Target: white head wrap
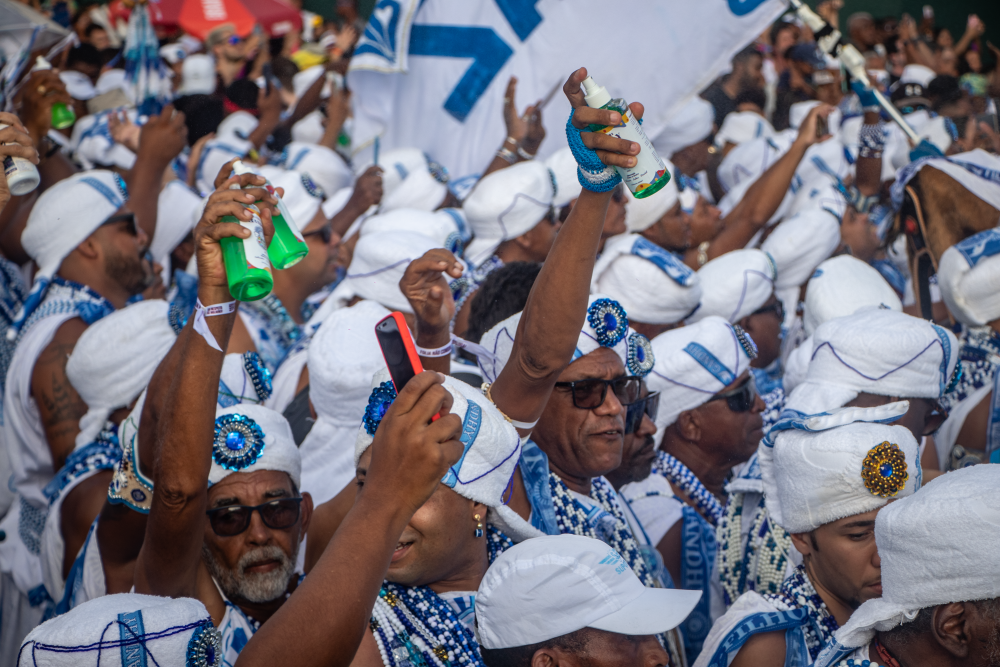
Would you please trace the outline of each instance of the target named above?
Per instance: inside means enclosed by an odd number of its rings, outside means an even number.
[[[222,655],[221,637],[204,605],[200,601],[190,598],[172,598],[125,593],[95,598],[35,628],[24,640],[18,659],[18,667],[65,667],[93,664],[121,667],[134,663],[125,661],[130,645],[152,664],[172,667],[189,664],[189,650],[210,648],[217,657]]]
[[[475,238],[466,250],[466,257],[472,266],[477,266],[490,257],[502,242],[516,238],[529,231],[542,221],[552,208],[555,195],[553,174],[542,162],[528,160],[485,176],[466,199],[463,206],[467,220]]]
[[[806,334],[810,335],[823,323],[836,318],[850,315],[867,306],[884,307],[898,312],[902,312],[902,305],[897,295],[877,270],[867,263],[849,255],[841,255],[826,260],[820,264],[808,282],[804,304],[803,323]]]
[[[672,163],[664,159],[667,171],[672,176],[669,182],[658,192],[644,198],[637,198],[626,188],[627,199],[625,225],[628,231],[632,233],[641,232],[651,227],[665,215],[672,210],[679,200],[679,192],[676,180],[677,173]]]
[[[96,95],[101,95],[116,90],[120,90],[128,96],[131,101],[132,90],[130,85],[126,80],[126,73],[124,69],[119,68],[115,68],[104,71],[99,77],[95,85]]]
[[[920,488],[921,474],[917,442],[908,428],[877,422],[895,419],[905,413],[908,403],[900,402],[876,408],[849,408],[791,424],[779,422],[776,427],[790,426],[787,430],[772,431],[759,448],[759,461],[767,510],[776,523],[792,534],[808,532],[828,523],[881,508],[892,499],[905,498]]]
[[[797,136],[797,131],[792,130],[778,133],[771,137],[762,137],[744,142],[729,152],[723,159],[717,171],[717,176],[722,187],[727,192],[739,184],[747,181],[753,182],[788,151]]]
[[[701,307],[689,318],[688,322],[695,322],[712,315],[721,317],[734,324],[759,309],[773,294],[777,271],[774,261],[766,252],[755,249],[743,249],[726,253],[708,262],[697,273],[703,290]]]
[[[865,602],[853,612],[848,622],[836,632],[835,641],[850,648],[868,645],[876,631],[886,631],[913,620],[919,610],[948,603],[997,599],[1000,595],[1000,579],[996,575],[1000,562],[996,539],[1000,526],[1000,465],[978,465],[947,473],[929,482],[919,493],[889,506],[879,513],[875,526],[875,536],[881,562],[882,596]]]
[[[900,312],[878,308],[868,308],[854,314],[828,321],[817,328],[812,337],[812,353],[805,381],[788,395],[784,409],[807,414],[815,414],[844,406],[862,392],[893,397],[939,398],[952,382],[958,360],[959,347],[955,336],[945,328]]]
[[[235,138],[246,140],[255,129],[259,123],[258,119],[250,113],[246,111],[241,110],[233,113],[224,118],[217,129],[216,136],[224,139]]]
[[[712,133],[715,120],[714,107],[707,101],[697,96],[693,96],[690,100],[683,105],[667,122],[663,129],[652,141],[654,147],[661,157],[670,158],[677,152],[685,148],[708,138]]]
[[[90,100],[98,94],[95,87],[88,76],[79,71],[71,70],[66,70],[59,73],[60,80],[65,84],[67,92],[74,99],[84,101]]]
[[[372,300],[363,300],[352,307],[339,309],[326,318],[311,341],[308,349],[309,397],[318,417],[300,448],[303,466],[302,490],[311,493],[317,505],[329,500],[342,490],[355,476],[354,444],[362,421],[371,391],[371,377],[385,364],[374,330],[376,324],[391,313]]]
[[[832,255],[841,242],[839,221],[829,212],[818,209],[811,209],[799,213],[778,224],[761,245],[761,249],[771,255],[777,268],[777,277],[775,281],[775,289],[781,289],[801,286],[810,278],[819,264]]]
[[[447,193],[447,186],[440,182],[431,174],[427,156],[418,148],[401,148],[387,151],[379,157],[379,165],[382,169],[383,194],[380,209],[383,212],[401,208],[414,208],[427,211],[433,211],[441,205]],[[372,164],[368,163],[355,170],[359,176]]]
[[[942,297],[950,312],[961,322],[969,326],[981,326],[1000,318],[1000,229],[991,229],[966,238],[945,251],[940,260],[937,275]]]
[[[158,199],[156,229],[150,245],[150,252],[155,260],[165,266],[165,261],[173,250],[184,240],[198,222],[204,209],[205,201],[182,181],[172,180],[164,186],[159,195]]]
[[[308,89],[320,78],[324,76],[325,72],[324,66],[320,65],[314,65],[296,73],[292,79],[292,83],[293,93],[297,100],[301,98]],[[329,97],[330,93],[327,89],[321,92],[321,97]]]
[[[235,158],[243,159],[254,146],[251,142],[233,133],[221,135],[221,126],[216,138],[207,141],[203,148],[202,154],[196,169],[196,186],[199,191],[207,195],[214,191],[214,182],[222,168],[229,162]],[[228,118],[247,112],[240,111],[233,114]]]
[[[838,221],[842,221],[846,212],[847,202],[844,196],[832,181],[828,177],[820,176],[818,181],[810,185],[803,185],[795,195],[788,210],[792,215],[811,210],[823,210],[827,211],[836,217]]]
[[[578,165],[570,149],[566,147],[560,149],[554,153],[545,161],[545,165],[550,169],[554,177],[556,185],[556,192],[553,204],[556,208],[561,208],[579,197],[582,190],[578,177]]]
[[[295,142],[291,142],[284,150],[283,167],[307,175],[329,196],[343,188],[352,186],[354,174],[344,160],[334,151],[324,146]]]
[[[756,355],[756,348],[749,336],[720,317],[710,316],[696,323],[662,333],[651,341],[656,361],[647,381],[650,391],[659,391],[661,395],[660,409],[656,421],[658,434],[662,434],[667,427],[674,423],[682,412],[697,408],[734,381],[749,368],[750,363]],[[747,341],[746,345],[741,341],[741,337]]]
[[[215,485],[234,472],[250,473],[266,470],[286,472],[296,486],[301,489],[301,456],[287,421],[280,413],[262,406],[250,404],[239,404],[229,407],[217,407],[211,469],[209,475],[209,486]]]
[[[934,70],[926,66],[917,64],[907,64],[904,68],[899,81],[900,84],[909,83],[918,83],[925,88],[937,75]]]
[[[680,257],[663,249],[637,234],[625,234],[615,238],[607,244],[595,268],[591,291],[606,294],[620,303],[636,322],[651,324],[673,324],[679,322],[697,309],[703,294],[698,274],[685,265]]]
[[[67,377],[88,407],[88,411],[80,420],[80,431],[76,439],[76,448],[91,443],[103,427],[110,413],[116,409],[127,406],[143,391],[157,367],[176,340],[176,334],[168,321],[169,304],[162,300],[144,300],[117,311],[96,322],[85,330],[78,340],[66,365]]]
[[[751,140],[763,137],[767,138],[776,134],[773,126],[764,118],[754,111],[730,112],[724,119],[722,126],[716,134],[714,142],[715,146],[722,148],[728,143],[739,145]]]
[[[806,100],[808,101],[798,102],[792,105],[789,110],[789,126],[794,129],[798,130],[810,111],[821,103],[815,100]],[[836,137],[838,133],[843,116],[843,114],[837,107],[830,114],[827,119],[830,132]]]
[[[196,53],[186,58],[182,66],[182,82],[177,92],[178,96],[198,94],[211,94],[215,91],[217,84],[215,62],[213,57],[209,55]]]
[[[743,199],[748,191],[756,183],[756,178],[752,180],[744,180],[733,186],[719,202],[718,207],[723,217],[728,216]],[[785,194],[779,206],[767,222],[767,226],[771,226],[788,216],[794,202],[795,194],[790,188]],[[749,245],[754,245],[753,240]]]
[[[813,346],[813,338],[809,336],[790,352],[784,362],[783,388],[787,396],[806,379]]]
[[[285,191],[282,199],[295,223],[300,231],[305,229],[320,210],[325,196],[324,190],[315,183],[308,175],[294,171],[286,171],[269,181],[275,187],[281,187]]]
[[[436,242],[439,247],[447,249],[457,256],[461,255],[463,242],[458,223],[462,219],[460,214],[451,214],[457,209],[449,209],[433,212],[411,209],[400,209],[373,216],[365,220],[360,230],[361,238],[372,234],[411,233],[416,232]]]

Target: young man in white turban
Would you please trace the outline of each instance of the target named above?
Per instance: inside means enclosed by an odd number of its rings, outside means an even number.
[[[873,531],[877,514],[889,501],[914,494],[921,482],[916,440],[906,428],[884,423],[904,413],[906,405],[898,403],[867,409],[848,409],[808,419],[780,421],[761,445],[760,464],[770,518],[791,535],[790,540],[804,561],[775,591],[744,593],[713,626],[695,667],[779,667],[789,664],[812,665],[837,628],[845,624],[862,603],[882,595],[879,559]],[[784,559],[776,553],[752,554],[780,570]]]
[[[884,508],[876,519],[874,532],[881,562],[883,593],[880,598],[866,601],[836,633],[835,638],[815,664],[824,667],[878,666],[891,667],[956,667],[964,665],[1000,666],[1000,583],[996,575],[1000,560],[996,546],[996,509],[1000,504],[1000,469],[991,465],[977,465],[947,474],[930,482],[917,494]]]

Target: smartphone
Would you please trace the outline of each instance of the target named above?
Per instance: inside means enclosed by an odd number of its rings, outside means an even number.
[[[817,117],[816,122],[816,137],[821,138],[825,136],[829,133],[829,128],[827,119],[823,117]]]
[[[395,388],[397,395],[411,378],[424,371],[403,315],[398,310],[376,324],[375,331],[381,350]]]

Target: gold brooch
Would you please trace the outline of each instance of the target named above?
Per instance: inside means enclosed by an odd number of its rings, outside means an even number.
[[[904,486],[908,478],[905,457],[903,453],[896,444],[885,441],[870,450],[863,461],[861,476],[867,489],[874,495],[884,498],[895,496]]]
[[[444,645],[439,645],[433,648],[433,653],[443,662],[448,662],[448,652]]]

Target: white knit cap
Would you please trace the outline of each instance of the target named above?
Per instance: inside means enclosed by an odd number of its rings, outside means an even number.
[[[889,501],[911,495],[920,487],[921,475],[917,442],[907,428],[878,422],[895,419],[904,414],[908,406],[905,401],[875,408],[849,408],[795,422],[779,422],[759,448],[759,461],[767,510],[776,523],[792,534],[805,533],[837,520],[871,511],[886,505]]]
[[[477,266],[490,257],[502,242],[521,236],[542,221],[552,208],[555,195],[553,175],[543,163],[536,161],[528,161],[516,164],[488,175],[480,180],[463,205],[467,220],[475,238],[466,250],[466,257],[472,266]]]
[[[882,596],[865,602],[853,612],[849,621],[835,633],[836,643],[851,648],[867,645],[877,631],[887,631],[912,620],[920,609],[956,602],[987,600],[1000,598],[1000,579],[996,575],[1000,565],[1000,554],[996,539],[1000,526],[1000,465],[978,465],[947,473],[929,482],[919,493],[889,506],[879,513],[875,526],[875,537],[881,562]]]
[[[301,488],[301,457],[287,420],[278,412],[258,405],[248,404],[239,404],[228,407],[217,406],[211,468],[209,475],[209,486],[216,484],[234,472],[251,473],[263,470],[286,472],[296,486]]]
[[[839,221],[829,212],[817,209],[811,209],[799,213],[779,223],[761,245],[761,249],[772,257],[777,268],[777,277],[775,281],[775,290],[801,286],[810,278],[819,264],[832,255],[841,242]]]
[[[201,601],[190,598],[173,598],[125,593],[95,598],[36,627],[23,641],[17,663],[18,667],[63,667],[98,664],[109,667],[126,667],[136,664],[153,664],[165,667],[179,667],[192,664],[220,664],[222,656],[221,635],[213,626],[211,617]],[[190,661],[189,656],[215,656],[216,663]],[[131,660],[129,656],[141,656],[142,660]]]
[[[808,282],[804,304],[803,323],[806,334],[810,335],[823,323],[836,318],[853,314],[863,307],[884,307],[898,312],[902,312],[902,305],[896,293],[876,269],[867,263],[849,255],[841,255],[826,260],[820,264]]]
[[[950,312],[961,322],[969,326],[982,326],[1000,317],[1000,229],[990,229],[969,237],[950,247],[941,255],[937,275],[942,297]]]
[[[336,152],[324,146],[296,142],[292,142],[284,149],[282,166],[308,176],[329,196],[343,188],[351,186],[354,180],[354,175],[350,168]]]
[[[798,133],[793,130],[778,133],[771,137],[762,137],[747,141],[732,149],[723,159],[717,171],[717,177],[726,193],[739,184],[747,181],[753,182],[788,151]]]
[[[166,184],[161,191],[158,198],[156,228],[150,244],[150,252],[154,259],[162,264],[174,249],[183,241],[196,225],[204,209],[205,201],[182,181],[175,179]]]
[[[578,178],[578,165],[570,149],[566,147],[558,150],[545,160],[545,164],[551,171],[554,177],[556,185],[556,192],[553,204],[556,208],[561,208],[579,197],[583,189]]]
[[[376,324],[391,313],[385,308],[372,300],[363,300],[352,307],[339,309],[326,318],[310,342],[308,350],[309,397],[318,417],[300,447],[303,465],[302,490],[311,493],[317,505],[329,500],[347,485],[355,476],[354,445],[371,391],[371,378],[385,363],[374,330]]]
[[[748,335],[740,329],[738,334],[735,327],[721,317],[710,316],[696,323],[662,333],[653,339],[652,346],[656,362],[646,381],[650,391],[659,391],[662,396],[656,422],[659,434],[675,422],[681,413],[698,407],[729,385],[748,369],[752,358],[739,336],[747,340],[754,357],[757,351]]]
[[[367,218],[362,225],[360,231],[361,237],[375,234],[418,233],[436,242],[439,247],[447,249],[457,256],[462,255],[463,239],[458,225],[461,215],[452,215],[444,211],[431,212],[415,209],[398,209]],[[456,209],[447,209],[448,212]]]
[[[688,322],[696,322],[708,316],[719,316],[734,324],[761,308],[773,293],[777,273],[774,261],[766,252],[755,249],[743,249],[728,252],[708,262],[697,272],[702,288],[701,307],[689,318]]]
[[[71,383],[88,407],[88,411],[80,420],[80,432],[76,438],[76,448],[87,445],[98,435],[112,411],[129,405],[145,388],[157,367],[176,340],[177,335],[168,321],[169,304],[162,300],[144,300],[112,313],[88,327],[79,338],[67,362],[66,373]]]
[[[320,210],[325,197],[325,192],[308,175],[294,171],[287,170],[270,180],[272,186],[283,188],[284,193],[282,199],[295,223],[300,231],[305,229]]]
[[[671,176],[670,181],[658,192],[644,198],[637,198],[626,188],[627,199],[625,223],[627,230],[631,233],[641,232],[651,227],[666,214],[673,209],[679,199],[679,192],[676,180],[677,171],[672,163],[664,159],[667,171]]]
[[[680,257],[665,250],[637,234],[625,234],[610,239],[595,267],[591,291],[606,294],[620,303],[635,321],[650,324],[673,324],[679,322],[696,310],[702,297],[702,287],[697,273],[685,265]]]
[[[916,397],[936,399],[943,395],[953,380],[959,358],[959,346],[954,334],[944,328],[924,320],[896,311],[878,308],[866,308],[852,315],[831,320],[819,326],[812,335],[813,345],[806,380],[788,395],[784,410],[815,414],[840,407],[853,400],[862,392],[891,397]]]
[[[753,111],[738,111],[727,114],[721,127],[715,136],[714,142],[715,146],[722,148],[728,143],[739,145],[751,140],[762,137],[767,138],[775,134],[774,128],[764,117]]]
[[[698,96],[693,96],[684,105],[679,108],[667,122],[663,129],[652,141],[654,147],[662,158],[671,158],[676,152],[708,138],[712,133],[715,120],[715,114],[714,107],[710,103]]]
[[[448,375],[444,381],[444,387],[454,397],[450,412],[463,419],[461,440],[464,446],[464,454],[448,471],[442,481],[460,495],[493,508],[503,506],[503,494],[511,482],[521,451],[520,439],[516,430],[497,408],[489,401],[481,391]],[[388,371],[383,368],[376,373],[372,381],[370,400],[364,414],[364,422],[357,434],[355,446],[355,465],[373,442],[373,435],[395,395]]]

